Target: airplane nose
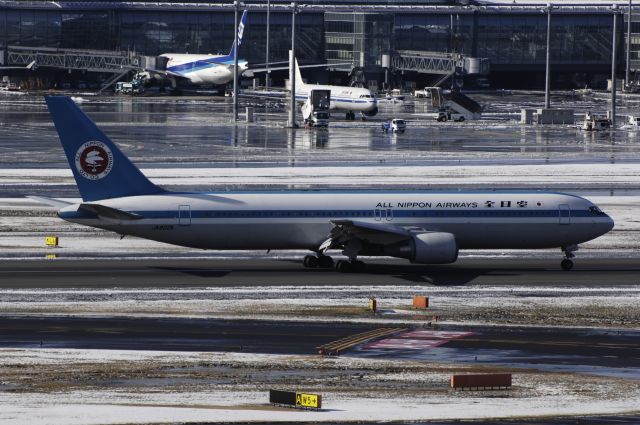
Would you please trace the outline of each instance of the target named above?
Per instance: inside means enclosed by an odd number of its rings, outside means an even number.
[[[610,231],[614,228],[615,224],[613,219],[609,216],[607,216],[606,219],[605,226],[606,230],[605,233],[609,232]]]
[[[610,216],[606,215],[599,219],[595,228],[596,232],[597,230],[598,236],[600,236],[606,234],[614,228],[614,222],[613,220]]]

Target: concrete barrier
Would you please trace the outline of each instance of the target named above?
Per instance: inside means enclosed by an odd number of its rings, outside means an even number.
[[[537,124],[575,124],[575,117],[574,110],[570,109],[547,109],[541,108],[536,110],[534,121]]]

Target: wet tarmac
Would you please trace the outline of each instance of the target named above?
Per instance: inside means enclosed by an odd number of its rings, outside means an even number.
[[[38,317],[20,316],[4,316],[0,318],[0,347],[25,348],[57,348],[218,352],[222,351],[271,354],[316,354],[317,346],[348,336],[381,327],[371,324],[333,323],[285,321],[269,321],[163,318],[73,317],[43,315]],[[405,359],[474,364],[480,366],[492,365],[557,372],[571,372],[631,379],[640,379],[640,331],[605,331],[564,328],[468,327],[438,326],[437,330],[472,332],[467,336],[449,341],[440,346],[423,350],[371,350],[360,346],[345,353],[351,357],[371,357],[393,359]]]
[[[486,365],[490,364],[516,368],[530,368],[553,372],[574,372],[631,379],[640,379],[640,331],[588,330],[579,329],[496,327],[453,327],[447,326],[441,328],[450,331],[472,332],[472,335],[450,340],[444,344],[427,350],[403,349],[368,349],[364,346],[350,352],[349,355],[358,356],[434,361],[446,360],[459,364]]]
[[[257,123],[230,125],[231,104],[229,99],[204,97],[170,98],[94,97],[79,95],[82,109],[139,164],[147,166],[221,166],[320,165],[397,164],[484,164],[530,162],[637,161],[640,150],[640,134],[636,131],[621,130],[589,133],[568,125],[546,126],[523,126],[519,124],[520,107],[539,107],[543,101],[540,93],[523,94],[469,94],[485,106],[486,113],[480,121],[460,123],[437,123],[431,115],[433,111],[428,100],[408,98],[403,104],[381,105],[379,114],[365,122],[344,120],[340,113],[335,112],[329,130],[286,130],[282,124],[286,119],[283,104],[243,98],[241,104],[255,107]],[[47,110],[40,96],[0,97],[0,167],[67,167]],[[607,101],[595,96],[584,100],[566,93],[554,96],[554,104],[559,107],[573,107],[578,112],[605,112]],[[391,117],[400,117],[408,120],[408,131],[403,134],[385,134],[380,129],[380,123]],[[622,98],[619,110],[621,116],[637,107],[640,101]]]
[[[560,269],[559,260],[511,258],[476,258],[460,259],[455,264],[442,266],[424,265],[411,265],[404,260],[390,259],[373,259],[363,273],[339,273],[332,269],[305,269],[300,260],[273,260],[253,258],[233,259],[190,259],[138,258],[132,253],[129,259],[49,260],[6,260],[0,262],[0,288],[61,288],[78,287],[95,288],[124,287],[225,286],[304,285],[388,285],[419,284],[441,286],[480,285],[537,285],[541,286],[572,285],[583,287],[600,287],[604,285],[637,285],[640,271],[640,264],[637,258],[618,259],[610,258],[586,258],[577,260],[574,268],[569,273]]]

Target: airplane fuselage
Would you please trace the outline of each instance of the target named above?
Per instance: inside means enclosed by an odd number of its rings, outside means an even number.
[[[203,55],[170,53],[159,55],[168,59],[166,69],[169,73],[176,74],[187,79],[193,84],[202,84],[223,85],[228,83],[233,80],[233,72],[234,58],[229,55]],[[247,69],[248,65],[247,61],[243,60],[238,60],[238,72],[240,76]]]
[[[138,215],[140,219],[130,220],[104,219],[78,210],[78,204],[60,209],[59,216],[67,221],[105,229],[120,233],[192,248],[224,250],[269,249],[317,249],[333,228],[332,220],[344,220],[452,233],[459,249],[493,249],[504,248],[523,249],[565,247],[591,240],[609,231],[613,226],[613,221],[588,200],[577,196],[559,193],[529,192],[362,192],[227,193],[209,194],[171,193],[100,200],[101,205]]]
[[[330,90],[331,94],[330,110],[336,110],[357,112],[361,112],[370,115],[375,115],[378,109],[376,99],[370,90],[356,87],[325,85],[319,85],[305,84],[300,87],[298,83],[296,86],[296,99],[301,102],[306,101],[311,90]]]

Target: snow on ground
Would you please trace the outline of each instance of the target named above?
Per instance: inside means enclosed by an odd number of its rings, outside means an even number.
[[[430,320],[433,315],[438,315],[442,324],[497,324],[549,326],[589,326],[603,328],[640,328],[640,286],[609,286],[605,288],[570,286],[491,286],[437,287],[421,285],[406,285],[306,286],[244,286],[220,288],[187,288],[179,287],[162,289],[150,288],[132,289],[120,288],[98,289],[0,289],[0,314],[8,315],[19,314],[126,316],[180,317],[287,320],[312,320],[318,322],[366,322],[378,324],[418,325]],[[423,294],[430,296],[430,309],[423,314],[410,309],[412,295]],[[373,315],[365,309],[369,296],[376,296],[381,313]]]
[[[1,385],[12,386],[16,391],[0,391],[0,422],[4,424],[98,424],[184,422],[245,422],[380,421],[496,418],[629,413],[638,411],[637,401],[640,397],[640,384],[633,381],[610,378],[522,371],[514,374],[514,388],[505,391],[459,392],[448,389],[448,377],[452,372],[469,370],[469,366],[454,367],[440,364],[388,360],[279,355],[257,355],[226,353],[141,352],[56,349],[0,349],[3,360],[0,370],[5,378]],[[324,408],[320,411],[302,411],[268,406],[268,388],[278,388],[322,393]],[[102,382],[87,380],[85,375],[97,367],[104,370]],[[52,385],[32,379],[31,375],[39,373],[56,382]],[[327,388],[321,390],[317,381],[331,382]],[[314,375],[297,381],[287,377]],[[274,372],[256,375],[253,370]],[[230,378],[236,380],[233,384],[221,382]],[[162,377],[173,379],[174,383],[167,383]]]

